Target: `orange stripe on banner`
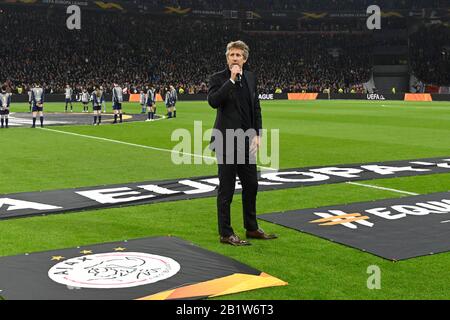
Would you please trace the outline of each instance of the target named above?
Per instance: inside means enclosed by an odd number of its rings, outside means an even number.
[[[318,93],[288,93],[288,100],[316,100],[318,95]]]
[[[404,100],[407,101],[432,101],[432,97],[431,94],[419,94],[411,93],[409,94],[405,94],[405,96]]]
[[[276,286],[286,286],[288,283],[262,272],[259,276],[246,274],[235,274],[221,278],[169,290],[152,295],[140,298],[137,300],[160,300],[183,299],[201,297],[213,297],[241,292],[251,290]]]
[[[129,98],[129,102],[140,102],[140,94],[130,94]],[[159,94],[157,94],[156,97],[156,101],[161,102],[163,101],[162,96]]]

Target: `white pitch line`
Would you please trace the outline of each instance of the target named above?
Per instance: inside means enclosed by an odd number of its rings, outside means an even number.
[[[444,223],[449,223],[450,221],[450,220],[445,220],[447,221],[441,221],[442,225]]]
[[[149,122],[152,122],[161,120],[166,119],[166,116],[162,116],[156,119],[152,119],[154,120]]]
[[[351,182],[347,182],[347,184],[350,184],[365,187],[377,189],[383,190],[390,191],[398,193],[406,194],[411,195],[418,195],[420,194],[405,191],[394,189],[382,187],[370,185],[363,184]]]
[[[110,142],[136,147],[142,148],[159,151],[173,153],[186,155],[214,160],[216,160],[216,158],[215,157],[211,157],[200,155],[172,150],[160,148],[148,146],[125,142],[117,140],[110,139],[93,136],[86,135],[69,132],[46,128],[40,128],[38,129],[55,132],[81,137],[93,139]],[[271,167],[256,166],[262,169],[267,170],[275,171],[278,169],[270,168]]]

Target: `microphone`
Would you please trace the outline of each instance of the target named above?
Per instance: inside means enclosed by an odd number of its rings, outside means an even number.
[[[239,72],[236,76],[236,82],[240,85],[238,86],[242,87],[242,77],[240,73]]]

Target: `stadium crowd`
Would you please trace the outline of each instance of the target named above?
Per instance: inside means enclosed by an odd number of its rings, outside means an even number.
[[[41,81],[49,92],[62,92],[67,82],[76,90],[96,83],[110,89],[114,80],[133,92],[149,82],[162,86],[174,85],[188,93],[206,92],[208,76],[224,67],[223,59],[225,43],[240,38],[249,44],[251,51],[248,67],[259,72],[259,89],[263,92],[273,92],[278,89],[284,92],[304,88],[308,90],[322,90],[328,86],[348,88],[352,85],[367,81],[370,75],[370,39],[362,35],[318,34],[284,34],[274,35],[245,33],[236,26],[226,24],[222,21],[201,21],[157,18],[145,19],[130,15],[84,13],[81,30],[69,31],[65,26],[65,16],[57,12],[5,12],[1,22],[0,49],[2,64],[0,79],[10,79],[15,89],[28,87],[35,81]]]
[[[450,25],[446,25],[433,25],[421,28],[411,35],[410,40],[410,49],[411,65],[416,77],[424,82],[429,84],[450,86]]]
[[[396,1],[386,0],[293,0],[161,0],[135,0],[136,3],[140,3],[152,6],[159,6],[163,5],[177,7],[202,9],[203,10],[228,10],[226,9],[236,10],[240,9],[247,10],[252,10],[256,8],[260,10],[318,10],[322,11],[331,10],[343,10],[364,9],[371,5],[378,5],[383,8],[388,9],[412,9],[448,7],[450,4],[448,0],[400,0]]]
[[[251,51],[247,67],[258,73],[258,89],[262,93],[285,92],[322,92],[327,89],[337,93],[341,89],[348,93],[370,79],[373,61],[372,50],[376,42],[370,33],[359,32],[283,33],[267,33],[249,30],[238,24],[230,24],[223,20],[200,20],[142,16],[130,14],[102,14],[87,11],[83,12],[82,29],[71,31],[66,28],[66,13],[55,9],[50,11],[38,10],[29,11],[7,10],[0,15],[0,54],[2,61],[0,81],[8,80],[15,92],[25,92],[36,80],[45,86],[46,92],[62,93],[67,83],[79,93],[83,87],[101,85],[110,91],[114,82],[120,83],[129,93],[136,93],[148,83],[165,88],[171,84],[187,93],[206,93],[208,76],[225,67],[223,58],[225,45],[230,41],[240,39],[248,43]],[[434,58],[420,50],[420,40],[418,50],[413,51],[416,57],[426,59]],[[448,79],[448,71],[440,76],[439,81]],[[439,43],[442,36],[436,33],[433,39]],[[414,64],[419,71],[422,66],[419,61]],[[423,77],[418,70],[418,77]]]

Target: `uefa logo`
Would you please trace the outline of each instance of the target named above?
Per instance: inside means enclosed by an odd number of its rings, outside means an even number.
[[[66,260],[55,265],[49,270],[48,275],[53,281],[70,287],[79,288],[112,289],[136,287],[153,283],[170,278],[179,272],[181,264],[170,258],[162,256],[135,252],[111,252],[77,257]]]

